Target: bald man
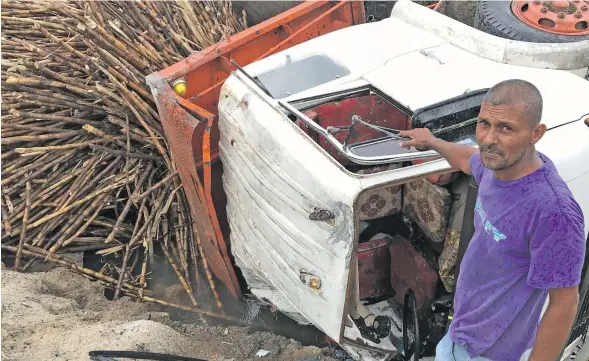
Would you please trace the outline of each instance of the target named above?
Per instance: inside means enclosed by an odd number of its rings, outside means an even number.
[[[541,94],[535,86],[525,81],[516,79],[502,82],[489,89],[482,103],[476,129],[478,149],[444,141],[434,137],[429,130],[422,128],[399,133],[411,139],[401,145],[406,148],[433,149],[442,155],[452,167],[474,176],[479,186],[474,215],[475,231],[463,259],[454,297],[455,313],[448,333],[438,345],[436,351],[436,361],[461,361],[466,360],[487,361],[554,361],[558,359],[567,341],[578,307],[578,292],[585,252],[584,222],[582,211],[550,159],[536,150],[535,145],[546,132],[546,127],[541,121],[543,104]],[[545,313],[541,314],[548,294],[549,303]]]

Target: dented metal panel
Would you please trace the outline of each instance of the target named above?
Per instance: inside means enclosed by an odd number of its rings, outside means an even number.
[[[347,314],[346,304],[349,299],[350,265],[355,259],[360,212],[357,203],[365,190],[400,184],[424,175],[446,171],[450,168],[446,162],[435,161],[376,174],[362,175],[349,172],[280,111],[277,101],[267,96],[250,80],[239,72],[231,75],[222,88],[219,107],[220,154],[224,167],[223,184],[227,197],[227,211],[231,232],[232,253],[252,293],[259,298],[270,302],[297,321],[312,323],[337,342],[343,342],[343,321]]]
[[[363,2],[346,0],[337,3],[326,1],[305,2],[276,16],[191,55],[167,68],[149,75],[146,79],[151,89],[171,152],[173,161],[177,164],[180,176],[203,248],[203,253],[213,273],[235,297],[241,296],[241,291],[220,226],[224,213],[215,208],[216,195],[222,193],[219,184],[212,184],[212,163],[218,159],[218,147],[217,108],[219,91],[225,79],[233,69],[232,60],[242,66],[316,37],[357,24],[365,23]],[[169,83],[182,78],[186,83],[186,93],[182,95],[176,94]],[[203,171],[201,179],[197,170],[202,167]]]
[[[220,152],[224,167],[224,186],[227,196],[227,209],[231,232],[232,252],[253,294],[276,305],[297,320],[305,319],[315,324],[334,340],[339,341],[345,303],[350,261],[353,253],[355,232],[352,208],[354,199],[360,188],[357,180],[348,178],[338,165],[327,157],[317,157],[317,146],[300,136],[300,131],[293,123],[284,121],[283,116],[270,105],[252,94],[248,86],[231,76],[222,88],[219,108]]]

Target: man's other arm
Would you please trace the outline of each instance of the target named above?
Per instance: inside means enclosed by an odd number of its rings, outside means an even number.
[[[577,312],[579,299],[578,286],[572,287],[553,289],[549,289],[549,303],[540,323],[534,345],[528,361],[557,361],[561,352],[564,348]]]
[[[470,157],[478,151],[477,148],[445,141],[434,136],[428,128],[418,128],[406,131],[402,131],[398,134],[403,137],[408,137],[412,139],[401,143],[401,147],[404,147],[408,149],[412,146],[419,150],[433,150],[437,152],[448,161],[448,162],[453,169],[460,170],[467,174],[472,174],[469,164]]]

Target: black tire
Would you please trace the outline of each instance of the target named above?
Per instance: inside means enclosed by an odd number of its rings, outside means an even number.
[[[509,39],[529,42],[544,43],[554,43],[573,42],[585,40],[589,40],[589,35],[560,35],[547,32],[531,27],[515,17],[511,9],[511,1],[480,1],[475,14],[474,27],[487,33]]]
[[[390,17],[395,1],[387,0],[389,1],[366,0],[368,1],[364,1],[365,12],[366,18],[366,22],[374,22],[382,20]]]

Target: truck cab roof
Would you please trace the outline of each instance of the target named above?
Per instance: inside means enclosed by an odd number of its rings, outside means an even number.
[[[579,75],[586,73],[589,66],[589,41],[565,44],[545,44],[529,43],[497,38],[408,1],[398,1],[390,17],[378,22],[359,25],[321,36],[251,64],[244,69],[266,86],[274,98],[291,101],[364,85],[371,85],[412,111],[471,91],[490,87],[503,80],[517,78],[532,82],[541,91],[544,102],[543,122],[550,128],[578,120],[589,113],[586,99],[589,92],[589,83]],[[425,17],[420,24],[414,19]]]

